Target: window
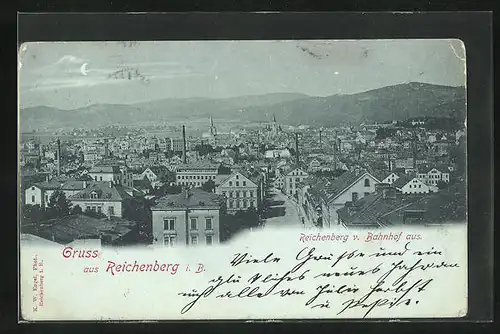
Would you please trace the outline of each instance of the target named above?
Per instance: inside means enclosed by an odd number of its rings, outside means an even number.
[[[295,178],[295,181],[298,182],[300,181],[300,178],[296,177],[298,178]]]
[[[95,175],[94,180],[97,181],[97,176],[96,177]]]
[[[34,185],[31,189],[31,190],[35,190],[35,189]]]
[[[192,235],[191,238],[191,244],[194,245],[198,244],[198,236],[196,235]]]
[[[240,203],[237,199],[236,204],[236,208],[240,208]]]
[[[49,196],[47,193],[45,196],[45,201],[48,202],[49,200]]]
[[[222,195],[226,197],[226,191],[224,191],[223,190]]]
[[[231,190],[229,193],[229,198],[232,198],[233,197],[233,193]]]
[[[248,203],[246,199],[243,201],[243,207],[246,208],[248,207]]]
[[[236,186],[239,186],[239,181],[236,181]]]
[[[370,181],[367,177],[364,181],[364,185],[365,187],[369,187],[370,185]]]
[[[232,186],[232,181],[229,181],[229,186]]]
[[[103,180],[101,175],[100,177],[100,181],[102,181]]]
[[[364,195],[365,196],[367,196],[371,194],[369,192],[365,192]]]
[[[92,206],[91,209],[92,211],[96,212],[97,207],[96,206]]]
[[[164,245],[171,247],[175,245],[176,237],[175,235],[165,235],[164,238]]]
[[[215,176],[212,176],[212,179],[215,179]]]
[[[32,203],[36,202],[35,201],[35,197],[33,194],[31,198],[32,198]]]
[[[93,192],[90,194],[91,199],[97,199],[97,193]]]
[[[175,231],[175,219],[173,218],[164,218],[164,230]]]
[[[254,195],[253,191],[249,191],[249,196],[250,198],[254,197]]]
[[[190,220],[190,224],[191,230],[197,230],[197,218],[191,218]]]
[[[233,200],[230,200],[229,203],[229,208],[233,208]]]
[[[419,183],[418,188],[421,188],[421,185]]]
[[[212,237],[211,235],[207,235],[206,238],[206,244],[208,245],[212,245]]]
[[[238,198],[239,198],[239,193],[240,195],[239,191],[236,191],[235,193],[235,197]]]
[[[250,206],[253,207],[255,207],[254,200],[251,200],[250,202]]]
[[[352,195],[352,202],[354,202],[358,200],[358,194],[357,192],[353,192]]]
[[[242,197],[246,197],[246,191],[242,191]]]
[[[102,213],[102,207],[101,206],[97,206],[97,211],[98,213]]]
[[[211,230],[212,228],[212,218],[206,218],[206,230]]]
[[[243,181],[243,186],[246,186],[246,181]]]
[[[90,211],[91,209],[91,207],[90,206],[86,206],[86,211]]]
[[[236,179],[239,179],[239,175],[236,175]]]

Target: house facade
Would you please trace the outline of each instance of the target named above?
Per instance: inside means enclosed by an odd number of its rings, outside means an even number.
[[[436,168],[421,168],[417,173],[417,179],[424,183],[428,185],[435,186],[440,181],[444,182],[445,183],[449,183],[450,181],[450,174],[448,170],[445,170],[441,171]]]
[[[104,165],[100,166],[96,165],[97,166],[92,167],[88,173],[89,176],[95,181],[102,182],[100,181],[111,182],[115,184],[120,184],[126,187],[133,187],[133,174],[129,172],[127,166],[111,165]]]
[[[404,194],[427,194],[431,192],[431,188],[426,184],[415,177],[402,177],[392,184],[396,189],[400,191]]]
[[[203,162],[188,164],[183,164],[178,166],[176,170],[176,184],[179,186],[183,186],[200,187],[205,183],[210,180],[216,182],[216,178],[219,173],[219,169],[220,165],[211,163]]]
[[[153,244],[168,247],[173,247],[177,245],[191,245],[189,246],[204,245],[208,246],[220,243],[220,215],[224,206],[223,199],[217,194],[206,192],[197,188],[196,189],[186,190],[182,193],[163,197],[152,209]]]
[[[221,183],[215,190],[216,194],[223,195],[226,200],[226,205],[228,213],[234,213],[240,210],[247,210],[251,208],[258,210],[260,209],[260,204],[262,200],[261,195],[261,185],[254,182],[240,172],[235,172],[224,180]]]
[[[113,217],[123,217],[124,210],[132,199],[132,194],[127,191],[121,184],[115,184],[111,181],[93,181],[89,186],[73,195],[68,198],[71,202],[73,206],[80,206],[83,211],[93,211],[97,213],[101,213]]]
[[[79,192],[88,186],[88,181],[67,180],[63,182],[59,182],[56,180],[52,180],[52,181],[36,183],[29,187],[25,191],[25,204],[34,205],[39,205],[42,207],[48,207],[49,202],[52,195],[56,190],[62,191],[66,196],[68,198],[73,195]]]
[[[298,194],[299,184],[303,182],[308,176],[308,173],[303,170],[299,168],[295,168],[290,171],[284,176],[284,187],[283,189],[285,193],[286,194],[290,196],[298,196]]]

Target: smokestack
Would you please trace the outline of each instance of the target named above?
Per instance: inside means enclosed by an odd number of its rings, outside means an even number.
[[[296,155],[296,164],[298,168],[299,162],[299,150],[298,137],[298,133],[295,134],[295,139]]]
[[[333,148],[333,169],[335,173],[337,171],[336,158],[336,143],[334,143]]]
[[[109,154],[108,139],[105,139],[105,154],[104,152],[105,158],[108,158]]]
[[[183,163],[185,164],[187,163],[186,152],[186,140],[185,127],[183,124],[182,128],[183,142]]]
[[[319,143],[321,147],[322,144],[322,131],[320,128],[319,133]]]
[[[61,166],[61,149],[60,140],[58,137],[57,142],[57,176],[60,176]]]

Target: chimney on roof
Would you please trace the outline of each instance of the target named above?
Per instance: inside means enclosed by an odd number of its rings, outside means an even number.
[[[60,176],[61,166],[61,149],[60,140],[58,137],[57,142],[57,176]]]
[[[87,188],[87,182],[85,179],[83,182],[83,188]]]
[[[109,188],[112,188],[113,186],[113,181],[109,181]]]
[[[187,160],[186,157],[186,138],[185,129],[185,125],[183,125],[182,128],[183,144],[182,152],[183,156],[183,162],[185,165]]]
[[[298,168],[299,164],[299,148],[298,137],[298,133],[295,133],[295,139],[296,155],[296,165]]]

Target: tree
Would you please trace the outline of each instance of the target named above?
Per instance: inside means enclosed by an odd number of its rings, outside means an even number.
[[[54,218],[61,217],[69,215],[71,207],[71,203],[66,197],[65,193],[59,190],[55,190],[50,197],[48,205],[48,210],[50,218]]]
[[[442,190],[447,188],[448,184],[447,183],[440,180],[441,181],[438,181],[436,185],[438,188],[438,189]]]
[[[83,214],[83,212],[82,208],[78,205],[74,206],[71,210],[71,215],[78,215]]]
[[[24,225],[36,223],[45,219],[45,214],[44,210],[39,206],[41,205],[33,205],[27,204],[23,206],[22,211],[22,216],[21,225]]]
[[[215,188],[215,182],[211,179],[206,182],[202,184],[201,188],[206,191],[209,192],[214,192]]]

